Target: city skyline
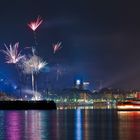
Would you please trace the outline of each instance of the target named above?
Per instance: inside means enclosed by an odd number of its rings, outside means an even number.
[[[103,81],[102,86],[105,87],[113,87],[133,89],[133,88],[140,89],[139,82],[140,84],[140,54],[139,56],[140,48],[140,23],[139,14],[140,10],[137,3],[130,3],[128,0],[127,3],[120,1],[115,2],[109,1],[87,1],[81,0],[76,1],[72,0],[67,2],[63,0],[59,1],[42,1],[38,3],[37,1],[15,1],[10,2],[6,1],[0,1],[0,15],[1,19],[0,34],[0,48],[4,49],[4,43],[9,44],[18,42],[22,49],[34,46],[34,41],[32,33],[27,25],[29,22],[39,16],[42,16],[43,22],[36,32],[37,40],[38,44],[36,48],[38,53],[48,64],[48,68],[44,70],[51,80],[53,81],[57,75],[61,81],[60,87],[72,85],[75,78],[80,77],[86,81],[90,81],[93,85],[94,89],[94,82],[98,80]],[[1,73],[15,83],[18,81],[15,76],[16,72],[13,70],[12,65],[8,65],[4,63],[4,57],[2,53],[0,55],[0,61]],[[61,41],[62,49],[55,54],[54,55],[52,45],[57,43]],[[55,83],[59,85],[59,82]]]

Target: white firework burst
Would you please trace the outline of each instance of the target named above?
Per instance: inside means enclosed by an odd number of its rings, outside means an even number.
[[[40,56],[34,55],[29,58],[23,61],[23,72],[29,74],[33,73],[37,73],[47,65],[48,64],[39,57]]]
[[[46,62],[42,60],[39,56],[35,55],[31,56],[30,58],[26,58],[22,63],[22,68],[24,73],[27,74],[31,74],[32,82],[31,80],[32,84],[32,90],[35,95],[34,96],[35,100],[38,100],[36,93],[37,91],[37,83],[35,88],[35,76],[34,78],[35,74],[36,74],[40,72],[40,70],[44,68],[47,64]],[[35,93],[35,89],[36,87],[36,91]]]
[[[5,43],[5,50],[2,50],[2,51],[6,56],[6,63],[16,64],[17,63],[26,56],[22,55],[21,56],[21,51],[19,51],[19,43],[18,42],[13,45],[13,47],[10,43],[9,48]]]

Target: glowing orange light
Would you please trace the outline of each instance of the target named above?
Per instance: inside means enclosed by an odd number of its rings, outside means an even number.
[[[140,111],[118,111],[118,114],[122,114],[133,115],[139,115],[140,113]]]
[[[32,21],[27,25],[34,31],[40,26],[43,21],[41,17],[38,16],[36,20]]]
[[[117,108],[120,109],[140,109],[140,106],[136,105],[118,105]]]

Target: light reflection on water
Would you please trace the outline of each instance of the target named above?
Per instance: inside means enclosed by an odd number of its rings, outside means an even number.
[[[76,131],[76,139],[78,140],[82,140],[82,121],[81,110],[79,109],[75,112],[76,114],[76,118],[75,116],[76,120],[75,125],[76,126],[75,131],[76,129],[75,133]]]
[[[118,112],[114,110],[104,110],[82,109],[76,109],[74,110],[67,110],[41,111],[37,110],[23,111],[0,111],[0,139],[3,140],[63,140],[94,140],[92,139],[99,140],[131,140],[135,138],[135,140],[140,140],[140,112]]]
[[[127,112],[121,111],[123,112],[118,112],[118,117],[120,121],[119,122],[119,131],[120,129],[119,133],[120,139],[125,139],[129,140],[136,139],[136,140],[140,139],[140,111],[131,112],[131,111],[129,112],[125,111]]]

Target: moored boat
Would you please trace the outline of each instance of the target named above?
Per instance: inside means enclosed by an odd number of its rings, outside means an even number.
[[[138,111],[136,110],[140,111],[140,100],[136,99],[132,99],[134,100],[128,100],[116,103],[116,106],[117,110],[122,111]]]

